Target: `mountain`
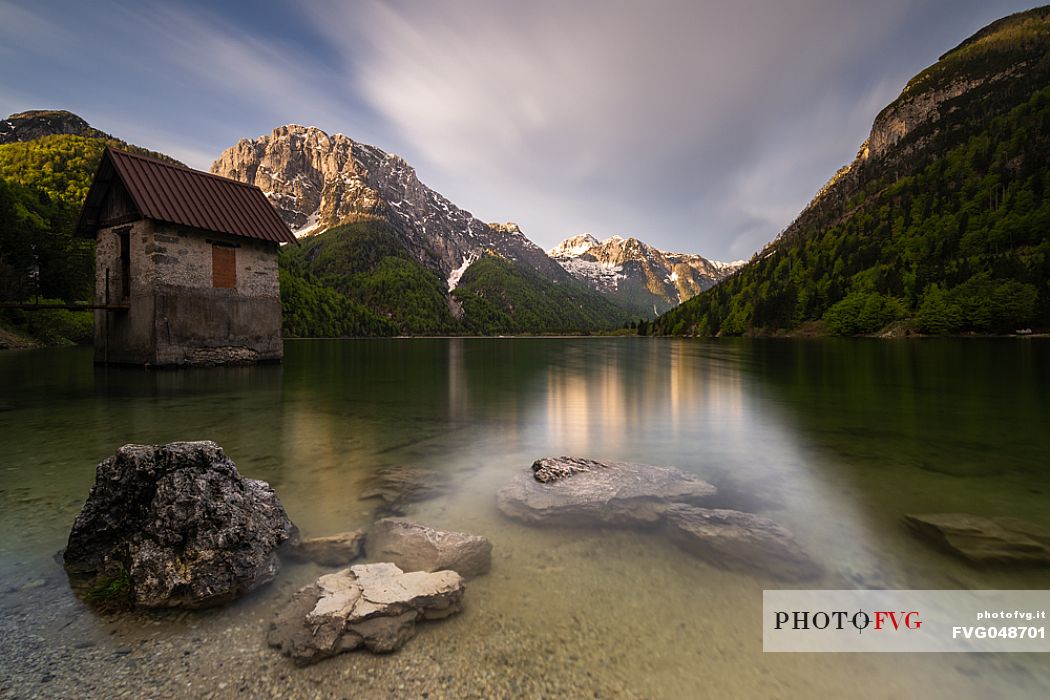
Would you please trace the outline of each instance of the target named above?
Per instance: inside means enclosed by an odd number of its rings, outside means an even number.
[[[34,110],[10,115],[0,123],[0,179],[39,191],[50,200],[60,202],[69,208],[79,210],[103,152],[107,146],[156,158],[178,165],[183,165],[167,155],[133,145],[92,127],[80,117],[70,112],[58,110]]]
[[[109,146],[153,156],[177,163],[174,159],[127,143],[92,127],[80,117],[67,111],[35,110],[11,115],[0,123],[0,300],[22,300],[32,297],[82,302],[92,296],[94,281],[93,242],[72,238],[73,225],[104,149]],[[45,342],[90,341],[93,322],[89,314],[54,311],[32,313],[6,311],[0,319]]]
[[[599,293],[575,283],[551,283],[535,269],[512,261],[487,251],[480,259],[468,267],[453,294],[456,301],[464,311],[463,321],[468,332],[486,334],[542,333],[547,334],[611,329],[626,323],[629,317],[623,308]]]
[[[419,182],[412,168],[399,158],[339,135],[330,137],[316,129],[289,126],[254,141],[243,141],[220,156],[213,169],[263,186],[291,225],[316,224],[300,247],[286,247],[279,260],[286,335],[291,336],[328,336],[548,332],[583,332],[618,327],[630,314],[571,278],[513,224],[486,225]],[[89,299],[94,282],[93,243],[72,238],[71,229],[104,148],[109,146],[177,161],[121,141],[68,112],[38,110],[9,116],[0,128],[0,290],[4,301],[38,296],[71,301]],[[90,337],[90,316],[50,312],[33,314],[0,312],[2,322],[48,341]]]
[[[91,243],[72,239],[72,227],[104,149],[109,146],[153,156],[177,163],[167,156],[134,146],[92,127],[80,117],[67,111],[35,110],[11,115],[0,123],[0,248],[0,298],[21,299],[34,294],[70,300],[83,300],[90,297],[94,280],[94,267]]]
[[[456,278],[456,288],[449,294],[447,280],[415,259],[402,244],[399,234],[386,219],[361,217],[304,239],[301,246],[285,246],[280,257],[282,304],[287,335],[305,337],[329,336],[539,333],[561,333],[608,329],[620,325],[627,317],[624,310],[593,291],[574,283],[554,284],[531,267],[486,250]]]
[[[590,234],[582,234],[566,239],[548,251],[549,255],[574,277],[629,309],[637,316],[651,318],[710,288],[737,269],[744,262],[728,263],[708,260],[699,255],[661,251],[637,239],[614,236],[600,241]]]
[[[46,136],[57,135],[72,135],[108,138],[108,136],[92,128],[84,119],[70,112],[62,110],[34,110],[13,114],[0,122],[0,144],[30,141]]]
[[[516,226],[505,229],[492,228],[419,181],[414,169],[398,156],[339,134],[330,135],[315,127],[285,125],[253,140],[244,139],[222,153],[210,169],[213,173],[257,185],[265,192],[286,222],[301,236],[316,233],[361,215],[388,221],[402,245],[417,261],[449,280],[457,270],[463,269],[488,249],[507,259],[529,265],[553,281],[568,279],[540,248],[527,239]],[[453,278],[448,287],[456,286]]]
[[[414,169],[401,158],[339,134],[330,135],[316,128],[288,124],[254,140],[244,139],[222,153],[210,169],[213,173],[259,186],[303,242],[300,250],[286,250],[281,257],[287,283],[303,293],[289,324],[300,335],[340,334],[339,325],[364,329],[363,334],[419,334],[589,331],[617,327],[631,316],[627,311],[578,282],[524,235],[516,224],[486,224],[419,181]],[[338,304],[347,315],[340,321],[316,305]],[[330,291],[348,303],[333,301]]]
[[[1050,7],[1043,7],[1001,19],[976,33],[909,81],[899,97],[877,115],[869,136],[851,163],[839,170],[781,235],[726,281],[660,317],[652,328],[657,333],[714,335],[761,334],[806,327],[807,331],[850,334],[875,332],[892,323],[924,332],[1007,332],[1026,327],[1050,328]]]

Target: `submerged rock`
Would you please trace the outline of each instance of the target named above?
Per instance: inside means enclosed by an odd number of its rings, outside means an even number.
[[[660,522],[665,510],[676,503],[700,503],[717,493],[714,486],[694,476],[676,468],[617,462],[603,462],[571,457],[542,458],[533,464],[531,470],[517,475],[498,494],[498,508],[507,516],[527,523],[619,525],[654,525]]]
[[[333,534],[333,535],[300,539],[298,543],[288,547],[288,557],[301,561],[310,561],[325,566],[346,566],[362,554],[365,536],[364,531],[356,530]]]
[[[215,442],[183,442],[164,445],[126,445],[97,466],[95,485],[75,521],[63,557],[67,572],[94,578],[90,588],[96,596],[122,598],[144,607],[203,607],[227,602],[273,579],[279,571],[278,547],[298,534],[273,490],[265,482],[241,477],[235,465]]]
[[[764,517],[735,510],[702,508],[686,505],[675,505],[664,512],[665,531],[671,540],[684,549],[711,563],[727,569],[760,572],[784,580],[803,580],[818,577],[821,572],[820,568],[797,543],[791,533],[781,526]]]
[[[1015,564],[1050,565],[1050,533],[1031,523],[1012,517],[985,517],[962,513],[937,514],[906,515],[904,521],[918,536],[942,548],[959,555],[975,564]]]
[[[399,466],[384,468],[366,481],[365,488],[359,496],[359,500],[380,499],[383,503],[383,511],[400,515],[407,504],[423,501],[442,495],[447,491],[448,485],[447,480],[443,474],[427,470]]]
[[[487,573],[491,567],[492,544],[485,537],[463,533],[438,530],[400,518],[386,518],[377,521],[369,531],[367,539],[367,551],[369,557],[376,560],[392,562],[404,570],[433,572],[443,570],[453,570],[465,577],[472,577]]]
[[[518,474],[498,494],[498,507],[507,516],[532,524],[583,525],[653,527],[684,549],[711,563],[727,569],[761,572],[780,579],[801,580],[820,576],[821,569],[796,542],[790,532],[767,518],[741,511],[698,506],[715,501],[715,486],[679,469],[631,463],[601,462],[577,458],[562,457],[537,460],[529,472]]]
[[[460,611],[464,587],[462,576],[453,571],[405,573],[391,562],[359,565],[318,578],[316,582],[299,590],[286,608],[278,613],[271,624],[267,637],[267,642],[300,665],[307,665],[338,654],[363,647],[375,653],[389,652],[400,648],[414,635],[417,621],[442,619]]]

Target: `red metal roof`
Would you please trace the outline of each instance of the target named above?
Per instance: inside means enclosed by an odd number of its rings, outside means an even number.
[[[80,235],[93,237],[99,226],[98,217],[107,191],[115,176],[123,183],[140,214],[145,218],[227,234],[284,243],[298,243],[295,237],[258,187],[208,173],[178,166],[152,158],[107,148],[102,159],[81,213],[76,232]]]

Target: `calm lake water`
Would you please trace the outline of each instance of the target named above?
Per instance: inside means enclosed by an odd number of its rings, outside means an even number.
[[[976,570],[915,540],[900,522],[906,512],[960,512],[1021,517],[1050,528],[1050,343],[1034,340],[724,340],[581,338],[577,339],[418,339],[288,342],[281,366],[175,371],[95,368],[88,348],[0,352],[0,586],[5,614],[21,616],[0,643],[0,695],[48,694],[16,666],[20,630],[28,629],[46,645],[109,651],[108,645],[160,643],[204,650],[211,661],[254,659],[239,696],[260,694],[252,679],[271,673],[291,685],[308,672],[319,696],[327,695],[338,674],[380,672],[391,659],[352,653],[300,671],[263,645],[265,622],[292,590],[318,574],[314,566],[289,567],[269,589],[225,609],[174,618],[126,615],[111,619],[86,610],[73,598],[54,559],[93,481],[95,464],[122,444],[211,439],[223,446],[245,475],[269,481],[305,535],[325,534],[369,524],[377,503],[357,499],[368,477],[384,467],[401,465],[442,472],[454,486],[450,494],[412,506],[407,515],[430,525],[484,534],[494,542],[493,573],[469,583],[464,614],[420,629],[396,662],[435,663],[456,683],[485,683],[478,696],[528,695],[536,674],[570,682],[580,695],[677,698],[709,696],[1050,697],[1050,660],[1044,655],[762,654],[761,591],[784,586],[770,579],[719,570],[644,532],[531,528],[501,517],[494,496],[511,474],[543,456],[560,454],[678,466],[711,481],[739,508],[758,512],[789,528],[828,573],[814,588],[1050,588],[1050,570]],[[230,627],[245,631],[238,649],[217,642]]]

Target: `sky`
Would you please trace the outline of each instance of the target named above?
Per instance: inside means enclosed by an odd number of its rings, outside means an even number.
[[[745,259],[777,236],[839,167],[852,160],[878,112],[898,95],[907,80],[985,24],[1034,4],[1004,0],[689,0],[562,0],[352,1],[323,0],[231,2],[0,0],[0,116],[30,109],[68,109],[105,132],[206,170],[223,149],[287,123],[309,124],[403,156],[422,181],[484,221],[516,221],[527,236],[546,249],[574,234],[635,236],[664,250],[690,252],[721,260]]]

